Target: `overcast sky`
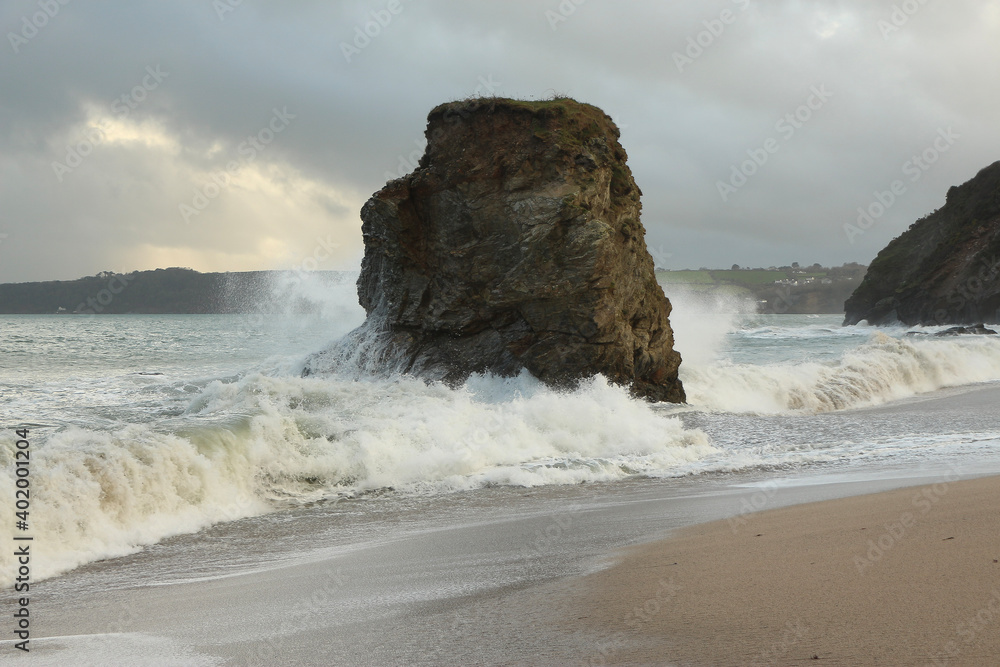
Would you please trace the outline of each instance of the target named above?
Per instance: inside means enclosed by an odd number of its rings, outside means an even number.
[[[205,271],[287,268],[356,269],[363,251],[358,212],[365,200],[421,153],[426,114],[437,103],[478,94],[536,99],[559,93],[600,106],[615,119],[643,198],[647,242],[659,265],[674,268],[866,262],[913,221],[943,205],[948,186],[962,183],[1000,157],[1000,0],[719,0],[682,2],[603,0],[372,0],[368,1],[176,0],[165,1],[3,0],[0,14],[0,282],[77,278],[94,273],[185,266]],[[859,206],[878,215],[858,226]]]

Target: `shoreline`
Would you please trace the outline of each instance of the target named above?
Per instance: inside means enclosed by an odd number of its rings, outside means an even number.
[[[701,614],[663,632],[669,603],[697,590],[689,583],[669,584],[681,570],[672,565],[663,585],[659,547],[715,526],[731,537],[735,520],[740,538],[750,542],[772,516],[880,497],[856,495],[884,491],[906,495],[944,479],[949,473],[942,468],[834,480],[812,475],[777,489],[766,506],[778,508],[757,514],[740,514],[740,507],[769,488],[765,480],[706,486],[697,480],[540,489],[514,495],[504,490],[467,496],[480,504],[457,507],[450,500],[414,514],[410,523],[377,535],[344,536],[343,544],[249,570],[246,562],[227,564],[228,558],[242,558],[249,529],[265,561],[271,561],[280,544],[315,528],[316,544],[330,544],[338,516],[305,513],[282,529],[270,519],[245,521],[175,538],[132,556],[94,564],[40,584],[33,602],[32,658],[40,664],[64,664],[72,655],[88,664],[116,664],[115,655],[142,655],[166,665],[321,664],[376,665],[752,664],[757,654],[731,662],[678,651],[678,626],[696,643],[708,638],[755,646],[752,635],[737,636],[702,622],[712,617]],[[731,601],[729,576],[717,582],[725,612],[761,617],[767,609],[751,597]],[[622,572],[629,567],[624,585],[599,586],[602,579]],[[961,482],[948,482],[947,500],[957,497]],[[816,648],[829,664],[870,664],[853,659],[839,663]],[[245,545],[226,554],[218,550],[232,540]],[[783,654],[760,664],[787,664]],[[775,618],[773,626],[780,631],[787,620]],[[634,566],[648,549],[650,561]],[[942,543],[948,546],[967,543],[963,538]],[[977,664],[951,660],[940,664]]]
[[[861,409],[847,419],[809,418],[809,432],[857,421],[887,434],[903,418],[910,433],[936,421],[963,426],[975,444],[962,443],[953,452],[932,446],[930,456],[882,457],[845,466],[837,463],[583,484],[488,488],[424,497],[375,496],[365,500],[310,506],[225,523],[160,541],[128,556],[90,563],[31,587],[32,661],[38,664],[122,664],[122,656],[135,656],[157,665],[441,665],[566,665],[570,664],[783,665],[820,656],[819,664],[869,665],[879,654],[850,632],[901,607],[895,588],[941,589],[923,570],[901,583],[882,582],[877,602],[864,608],[840,600],[832,621],[804,615],[830,608],[839,594],[896,570],[896,559],[936,520],[972,528],[930,540],[933,547],[947,549],[994,537],[988,548],[1000,552],[1000,530],[979,515],[998,505],[995,487],[977,504],[962,501],[964,484],[953,479],[985,480],[1000,473],[995,447],[997,386],[991,385]],[[881,636],[888,646],[924,647],[923,663],[894,652],[879,664],[960,665],[990,664],[991,646],[978,628],[972,646],[947,644],[967,637],[944,625],[929,644],[921,625],[906,618],[905,629]],[[990,555],[985,577],[956,565],[943,574],[959,578],[938,625],[988,609],[993,580],[1000,586],[1000,553]],[[693,535],[713,529],[719,533],[688,560],[655,551]],[[853,560],[886,533],[895,542],[861,577]],[[777,601],[744,586],[762,579],[747,561],[757,557],[761,573],[780,575]],[[807,582],[817,572],[826,577],[827,589],[788,592],[789,583]],[[911,495],[927,488],[936,500],[924,516]],[[800,512],[810,513],[804,523],[768,527],[771,520]],[[692,564],[706,568],[714,562],[719,571],[702,570],[691,580],[676,578]],[[919,594],[901,608],[910,615],[929,606]],[[898,521],[906,532],[898,541],[885,525]],[[799,563],[794,554],[812,555],[802,542],[824,558]],[[845,534],[864,537],[844,554]],[[0,639],[1,663],[13,643]],[[897,507],[883,502],[898,493]],[[845,648],[855,651],[846,658],[835,652]],[[632,567],[617,583],[607,581]]]
[[[665,539],[628,548],[613,566],[574,581],[558,628],[603,638],[599,664],[760,665],[812,663],[823,665],[986,665],[1000,655],[1000,542],[1000,476],[961,480],[949,473],[933,484],[791,506],[683,528]]]

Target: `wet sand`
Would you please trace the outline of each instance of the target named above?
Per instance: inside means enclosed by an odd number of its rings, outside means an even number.
[[[379,520],[380,534],[361,525],[353,535],[341,535],[360,518],[312,511],[287,522],[274,517],[228,524],[194,536],[179,536],[134,556],[93,564],[33,587],[31,663],[38,665],[447,665],[754,664],[799,664],[817,653],[826,664],[928,664],[953,641],[960,644],[957,659],[936,664],[986,664],[998,653],[996,624],[983,629],[969,645],[954,626],[987,607],[1000,580],[1000,532],[990,509],[997,507],[998,481],[950,482],[947,470],[852,480],[813,476],[795,484],[713,482],[698,479],[518,491],[507,489],[417,504],[395,528]],[[868,537],[877,540],[907,510],[918,520],[879,561],[858,574],[852,557],[865,554]],[[913,495],[938,483],[942,495],[925,516],[911,504]],[[745,515],[742,510],[765,497],[767,508],[849,496],[845,499]],[[291,539],[301,554],[274,558]],[[9,642],[0,642],[0,665],[13,658]],[[679,527],[683,532],[667,542],[647,542]],[[916,484],[921,486],[874,496],[855,495]],[[621,545],[647,543],[627,550],[622,561]],[[681,528],[721,518],[721,523]],[[793,641],[788,632],[805,627]]]
[[[605,642],[599,661],[608,664],[749,665],[1000,665],[1000,477],[963,481],[946,474],[937,483],[876,494],[790,507],[682,529],[669,539],[629,549],[617,565],[584,578],[561,622],[567,631],[584,630]]]

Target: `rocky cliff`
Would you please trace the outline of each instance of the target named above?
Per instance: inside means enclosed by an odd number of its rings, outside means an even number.
[[[650,400],[682,402],[685,397],[678,375],[679,360],[668,319],[671,306],[657,283],[640,220],[640,192],[627,165],[616,125],[598,108],[566,99],[538,102],[491,99],[448,103],[432,110],[427,121],[427,149],[414,173],[388,183],[362,207],[365,253],[358,285],[359,300],[369,314],[367,324],[349,338],[352,349],[311,363],[313,371],[331,367],[346,356],[369,365],[454,383],[482,371],[510,377],[524,369],[548,384],[563,387],[599,373]]]
[[[908,230],[888,244],[871,264],[863,281],[845,304],[846,315],[845,324],[852,325],[864,319],[873,324],[962,324],[1000,321],[1000,161],[982,170],[968,183],[949,189],[945,206],[913,224]]]

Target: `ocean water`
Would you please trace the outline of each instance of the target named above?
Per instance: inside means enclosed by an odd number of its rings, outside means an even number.
[[[132,554],[169,537],[251,517],[281,517],[295,524],[308,508],[372,497],[403,505],[409,497],[447,498],[572,484],[709,479],[717,475],[842,471],[943,462],[970,467],[996,458],[1000,427],[995,409],[919,410],[912,404],[949,393],[957,395],[1000,382],[1000,337],[934,338],[930,329],[840,327],[841,316],[756,315],[749,304],[706,300],[679,292],[670,295],[688,405],[646,404],[598,377],[569,392],[552,391],[526,374],[516,378],[474,377],[456,390],[408,377],[300,377],[305,360],[364,321],[350,280],[334,286],[299,285],[297,296],[314,304],[310,314],[198,316],[0,316],[0,526],[6,536],[14,533],[14,428],[30,428],[32,501],[29,532],[34,538],[33,577],[48,578],[94,561]],[[0,583],[12,582],[15,564],[9,549],[0,556]]]

